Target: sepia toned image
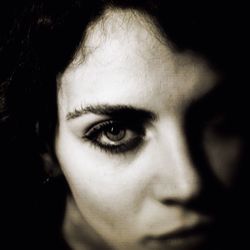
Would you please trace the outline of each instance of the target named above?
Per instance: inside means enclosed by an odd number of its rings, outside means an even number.
[[[5,216],[8,222],[3,227],[8,242],[3,249],[86,250],[227,250],[248,249],[249,202],[249,120],[248,63],[249,55],[247,8],[239,3],[225,4],[210,1],[126,0],[29,0],[25,1],[10,1],[1,9],[0,42],[0,137],[2,175],[5,197],[2,202],[7,209]]]

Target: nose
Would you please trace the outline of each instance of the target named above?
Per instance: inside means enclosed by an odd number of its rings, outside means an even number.
[[[202,182],[200,174],[192,159],[185,133],[185,131],[181,125],[181,123],[175,120],[167,123],[162,128],[157,140],[156,144],[154,147],[155,156],[152,164],[154,164],[154,171],[153,185],[154,193],[158,200],[160,200],[165,203],[171,204],[176,203],[186,203],[200,195],[202,188]]]

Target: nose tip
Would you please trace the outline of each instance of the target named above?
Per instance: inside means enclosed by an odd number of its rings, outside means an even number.
[[[181,172],[180,169],[174,171],[167,176],[161,173],[161,181],[157,183],[159,184],[158,189],[158,197],[162,202],[170,204],[179,203],[188,203],[193,200],[200,196],[203,187],[201,179],[195,168],[191,170],[188,166],[182,166],[178,168],[182,168]],[[186,171],[183,169],[186,168]]]

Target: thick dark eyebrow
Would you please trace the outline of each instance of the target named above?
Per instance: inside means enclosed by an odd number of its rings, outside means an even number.
[[[76,119],[77,118],[90,113],[98,115],[107,116],[111,117],[112,119],[123,120],[139,120],[142,122],[149,122],[157,119],[157,115],[154,112],[147,110],[136,108],[132,106],[122,105],[110,105],[104,104],[106,105],[92,105],[84,107],[80,107],[80,109],[75,109],[74,111],[67,113],[66,118],[68,120]]]

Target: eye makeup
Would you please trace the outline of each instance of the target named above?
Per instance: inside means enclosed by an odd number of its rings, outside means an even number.
[[[88,142],[107,153],[118,154],[124,153],[132,151],[138,147],[143,143],[143,139],[145,135],[145,124],[140,124],[131,122],[127,122],[114,120],[106,120],[93,125],[89,128],[83,133],[83,139]]]
[[[98,117],[98,122],[93,123],[86,128],[81,133],[81,138],[92,145],[105,152],[115,154],[127,153],[139,147],[143,142],[145,135],[146,127],[153,121],[157,119],[157,115],[149,110],[137,108],[129,105],[109,105],[105,104],[92,105],[76,109],[66,115],[66,120],[69,122],[76,120],[80,117],[84,118],[85,115],[92,114]]]

